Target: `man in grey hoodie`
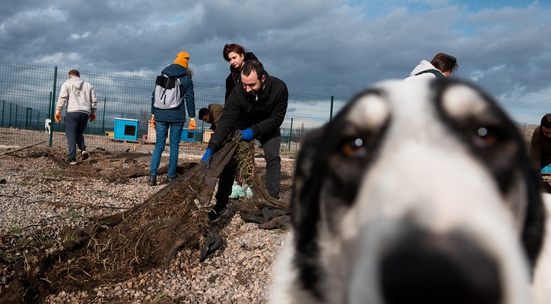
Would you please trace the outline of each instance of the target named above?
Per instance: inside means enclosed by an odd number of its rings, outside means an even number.
[[[62,120],[61,111],[67,102],[67,107],[65,119],[66,130],[65,130],[68,146],[68,163],[72,165],[76,165],[76,145],[81,151],[82,160],[85,160],[90,156],[86,149],[83,133],[87,127],[88,118],[92,123],[96,118],[95,113],[97,106],[97,101],[95,92],[93,87],[90,83],[83,81],[80,77],[79,71],[75,70],[69,70],[69,79],[64,82],[61,88],[56,107],[56,112],[54,118],[58,124]]]

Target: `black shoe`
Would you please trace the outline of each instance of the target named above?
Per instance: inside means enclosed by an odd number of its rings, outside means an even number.
[[[176,179],[176,177],[167,177],[167,183],[169,183]]]
[[[215,222],[216,221],[225,213],[226,209],[226,207],[223,207],[219,205],[215,205],[213,209],[208,213],[208,217],[211,222]]]
[[[156,186],[157,182],[156,184],[156,175],[150,175],[149,177],[148,184],[151,186]]]

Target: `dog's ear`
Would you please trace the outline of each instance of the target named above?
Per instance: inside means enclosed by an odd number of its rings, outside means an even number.
[[[543,203],[540,183],[537,177],[538,171],[534,169],[532,163],[526,156],[523,160],[524,164],[523,168],[526,168],[523,173],[525,174],[525,179],[527,182],[527,196],[528,201],[523,229],[522,232],[522,241],[532,270],[534,271],[538,257],[542,249],[545,235],[546,216],[546,212]]]
[[[301,149],[298,157],[296,161],[296,165],[292,196],[290,205],[291,211],[291,219],[295,234],[294,238],[296,254],[294,262],[299,270],[300,281],[304,284],[304,288],[311,291],[318,299],[322,299],[320,291],[316,289],[317,283],[320,279],[320,267],[318,267],[319,249],[316,240],[318,236],[318,231],[317,226],[320,218],[319,191],[323,174],[325,167],[322,160],[324,156],[322,155],[323,137],[327,127],[325,126],[307,133],[301,144]]]
[[[319,189],[320,175],[318,171],[320,169],[316,159],[320,157],[320,145],[322,142],[325,126],[314,130],[307,133],[301,143],[301,148],[296,163],[291,204],[293,226],[299,231],[303,231],[304,225],[310,226],[309,222],[318,217],[319,209],[318,203],[319,201]],[[317,229],[306,229],[306,231],[311,230]]]

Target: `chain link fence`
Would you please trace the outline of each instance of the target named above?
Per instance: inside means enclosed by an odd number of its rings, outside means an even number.
[[[59,125],[52,120],[60,88],[72,68],[7,62],[0,61],[0,146],[16,142],[19,146],[34,144],[36,139],[32,132],[16,132],[22,130],[45,131],[47,118],[51,120],[52,137],[48,141],[49,145],[66,145],[63,141],[52,140],[63,134],[65,129],[63,120]],[[113,146],[107,145],[106,149],[117,149],[121,146],[116,143],[121,139],[125,141],[148,142],[148,123],[152,93],[156,75],[124,72],[105,72],[79,68],[82,79],[89,82],[94,86],[98,100],[96,121],[88,124],[85,136],[101,137],[104,142],[113,141]],[[281,128],[282,134],[282,149],[296,150],[303,134],[309,130],[320,126],[330,120],[333,114],[343,107],[346,101],[329,96],[318,96],[301,94],[290,92],[287,115]],[[212,103],[223,103],[225,90],[225,86],[194,82],[196,112]],[[197,119],[198,126],[193,134],[184,132],[188,136],[183,140],[201,143],[208,140],[208,130],[210,126]],[[127,133],[122,138],[114,135],[122,123],[122,132]]]

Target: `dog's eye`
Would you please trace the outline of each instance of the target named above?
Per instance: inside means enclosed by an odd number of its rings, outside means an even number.
[[[486,148],[491,147],[497,144],[499,139],[498,132],[494,129],[490,127],[479,127],[473,135],[473,136],[472,140],[474,145],[479,148]]]
[[[342,152],[346,157],[355,158],[359,158],[365,156],[367,152],[367,148],[364,144],[364,140],[360,138],[354,138],[349,140],[345,141],[342,147]]]

